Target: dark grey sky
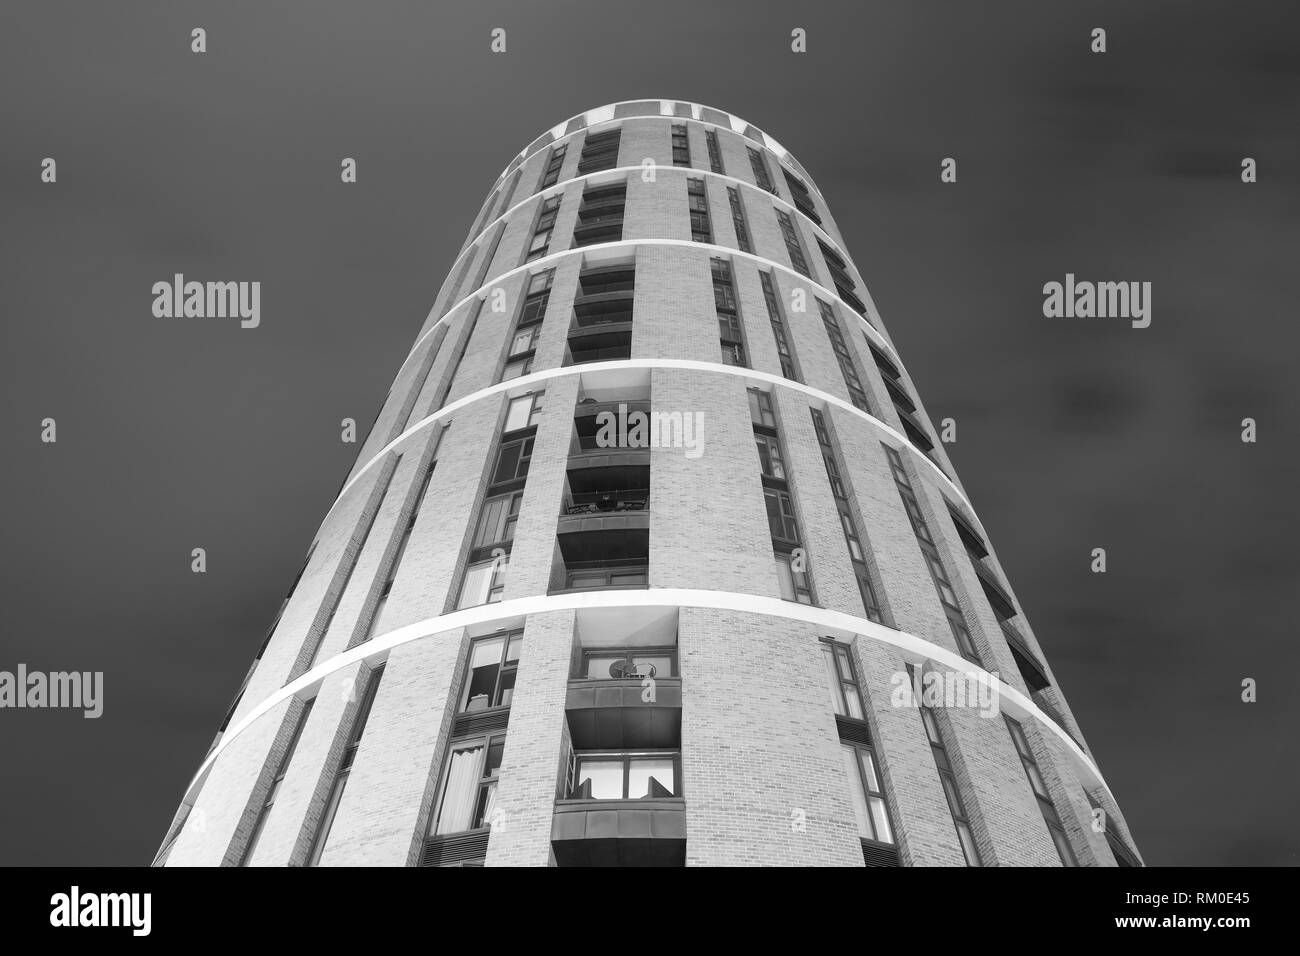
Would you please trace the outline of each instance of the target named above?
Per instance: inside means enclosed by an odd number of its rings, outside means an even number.
[[[511,156],[549,126],[586,108],[623,99],[673,97],[714,105],[757,123],[793,151],[821,187],[932,415],[958,420],[955,464],[1150,864],[1296,864],[1296,636],[1288,606],[1300,581],[1295,322],[1299,218],[1300,8],[1292,3],[656,3],[114,3],[9,1],[0,35],[0,302],[3,306],[3,619],[0,666],[106,671],[105,715],[96,722],[62,711],[0,711],[0,863],[147,864],[356,451],[337,440],[340,418],[372,419],[489,187]],[[1041,286],[1064,276],[1153,282],[1153,326],[1042,317]],[[262,282],[262,324],[153,318],[150,286],[173,275]],[[1110,53],[1089,54],[1088,31],[1107,27]],[[339,184],[341,157],[359,159],[359,184]],[[938,183],[941,157],[958,158],[958,185]],[[1091,548],[1108,548],[1109,574],[1088,573]],[[1259,704],[1238,702],[1242,677],[1260,680]],[[791,27],[809,30],[809,53],[789,53]],[[1239,161],[1258,159],[1260,183],[1240,184]],[[508,53],[488,53],[488,31],[508,29]],[[1259,420],[1259,444],[1239,442],[1242,417]],[[189,53],[191,27],[208,29],[208,53]],[[58,160],[58,185],[38,182],[44,156]],[[207,548],[209,573],[190,573],[190,549]],[[40,444],[39,422],[57,419],[58,444]]]

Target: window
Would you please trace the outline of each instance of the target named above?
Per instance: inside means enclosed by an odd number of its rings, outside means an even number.
[[[930,744],[940,779],[964,856],[968,866],[983,866],[973,835],[970,820],[958,788],[954,770],[949,760],[939,729],[936,716],[931,708],[918,700],[918,705],[926,734]],[[915,671],[913,665],[908,664],[908,671],[915,685]]]
[[[752,424],[762,427],[776,429],[776,419],[771,395],[767,392],[757,389],[748,389],[748,395]]]
[[[507,552],[512,541],[523,496],[522,490],[487,499],[484,503],[472,545],[472,549],[490,549],[496,545],[505,545]]]
[[[558,182],[559,177],[567,150],[567,142],[552,147],[547,163],[543,171],[542,177],[538,187],[539,191],[547,188]]]
[[[757,149],[749,147],[748,152],[756,184],[761,188],[776,195],[776,189],[770,177],[766,163],[763,157]]]
[[[659,647],[655,648],[605,648],[587,649],[583,650],[581,677],[588,679],[642,679],[646,677],[671,678],[677,675],[677,652],[675,647]]]
[[[530,278],[512,339],[508,349],[506,362],[500,380],[505,381],[530,373],[535,352],[547,306],[554,273],[553,268],[534,275]]]
[[[774,539],[797,544],[799,540],[798,527],[791,495],[786,491],[768,488],[764,492],[770,532]]]
[[[648,583],[648,567],[643,564],[614,567],[576,568],[567,572],[566,579],[566,589],[622,588],[645,587]]]
[[[350,774],[378,688],[384,667],[382,662],[370,672],[339,766],[336,771],[320,824],[317,830],[309,856],[308,866],[316,866],[322,856]]]
[[[733,187],[728,187],[727,191],[739,250],[750,253],[752,249],[742,202],[737,189]]]
[[[668,798],[682,795],[679,784],[680,753],[676,751],[644,751],[617,753],[580,753],[576,755],[576,787],[568,797],[601,800]]]
[[[852,658],[851,649],[848,645],[826,639],[820,642],[830,688],[833,712],[838,716],[848,717],[857,720],[865,720],[864,706],[860,688]]]
[[[498,707],[509,707],[512,698],[523,639],[522,631],[475,640],[471,643],[465,687],[461,695],[460,712],[473,712]]]
[[[830,273],[838,295],[845,302],[861,316],[866,317],[866,310],[865,306],[855,293],[855,285],[847,270],[847,266],[844,259],[819,239],[818,244]]]
[[[525,263],[546,256],[562,197],[558,195],[545,200],[541,203],[532,238],[525,259]]]
[[[578,165],[578,175],[582,176],[595,172],[616,168],[621,135],[621,128],[615,128],[607,131],[586,135]]]
[[[767,477],[776,479],[785,480],[786,476],[780,443],[776,436],[756,432],[755,436],[760,462],[762,474]]]
[[[622,237],[626,194],[626,182],[594,186],[585,191],[578,213],[574,233],[574,247],[582,247],[599,243],[619,241]]]
[[[710,129],[705,133],[711,171],[720,174],[724,173],[724,169],[716,131]]]
[[[811,409],[811,415],[829,481],[866,614],[869,619],[878,623],[883,623],[883,615],[866,561],[866,557],[853,509],[848,496],[848,490],[841,477],[837,454],[822,412],[817,409]]]
[[[512,399],[509,404],[503,429],[503,433],[507,433],[522,429],[536,426],[539,420],[544,392],[536,392]]]
[[[505,567],[504,562],[495,559],[470,565],[466,570],[457,609],[462,609],[501,601],[504,588]]]
[[[690,216],[692,240],[704,243],[712,243],[711,225],[704,179],[688,178],[687,183],[689,212]]]
[[[820,226],[822,221],[816,210],[815,204],[807,187],[801,180],[783,167],[782,172],[789,188],[795,205],[798,210]]]
[[[788,337],[781,309],[776,294],[773,276],[768,271],[760,271],[759,275],[763,291],[765,303],[777,348],[782,373],[784,377],[793,381],[800,381],[792,345]]]
[[[948,579],[938,552],[910,483],[903,461],[897,450],[883,444],[906,512],[912,525],[926,564],[929,569],[959,651],[968,660],[982,666],[978,652],[964,620],[955,592]]]
[[[722,361],[729,365],[747,367],[744,340],[730,262],[724,259],[712,258],[711,264],[715,301],[715,309],[718,317]]]
[[[870,414],[871,410],[866,394],[857,372],[853,357],[842,334],[837,317],[831,305],[818,298],[817,302],[826,331],[842,373],[843,378],[851,400],[855,407]]]
[[[1078,865],[1065,831],[1022,728],[1020,724],[1008,715],[1002,713],[1009,731],[1038,803],[1049,832],[1064,866],[1071,867]]]
[[[873,750],[864,746],[842,743],[841,751],[850,786],[850,792],[860,837],[889,845],[894,843],[887,807],[878,777]]]
[[[239,866],[247,866],[252,857],[286,774],[302,732],[314,704],[314,698],[306,702],[299,716],[288,745],[282,757],[252,831],[251,835],[240,860]]]
[[[505,743],[504,734],[476,740],[454,742],[451,747],[441,791],[429,836],[436,836],[482,828],[490,825],[495,802],[496,790]]]
[[[810,578],[806,570],[796,569],[794,555],[777,552],[775,558],[780,590],[782,599],[810,605],[814,603]]]
[[[689,144],[686,126],[674,124],[671,129],[671,136],[673,165],[680,167],[691,167]]]
[[[806,277],[811,278],[809,270],[796,229],[788,213],[777,209],[776,213],[778,221],[792,266],[797,271]]]

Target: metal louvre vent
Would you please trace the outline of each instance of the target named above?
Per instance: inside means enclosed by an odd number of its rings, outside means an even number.
[[[861,839],[862,848],[865,865],[869,867],[901,867],[897,847],[880,844],[873,841]]]
[[[419,865],[425,867],[464,864],[470,861],[479,861],[485,857],[491,828],[475,830],[430,838],[425,844]]]
[[[509,719],[509,708],[502,708],[489,711],[464,713],[457,715],[453,728],[453,737],[476,736],[490,733],[506,731]]]
[[[870,746],[871,742],[869,727],[865,721],[852,719],[837,715],[836,720],[839,737],[842,742],[855,743]]]

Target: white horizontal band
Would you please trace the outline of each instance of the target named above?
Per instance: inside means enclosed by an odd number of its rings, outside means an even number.
[[[479,400],[508,392],[524,393],[528,385],[541,384],[556,378],[609,369],[683,369],[735,376],[777,387],[784,387],[837,407],[860,418],[891,440],[896,446],[908,448],[937,475],[952,494],[965,505],[977,528],[987,541],[988,537],[972,505],[963,492],[937,464],[913,445],[909,439],[886,423],[838,397],[795,381],[770,373],[718,363],[672,359],[627,359],[552,368],[507,380],[469,394],[412,425],[381,449],[345,483],[321,523],[322,527],[351,487],[388,454],[421,430],[450,416],[458,410]]]
[[[801,622],[838,635],[856,634],[898,650],[907,659],[915,664],[928,660],[950,671],[972,674],[997,690],[1000,709],[1016,718],[1032,718],[1061,741],[1086,788],[1108,787],[1098,768],[1072,737],[1024,694],[950,650],[906,632],[899,631],[853,615],[775,598],[725,591],[663,588],[609,591],[587,591],[533,596],[459,610],[402,627],[335,655],[262,700],[222,736],[187,787],[185,802],[193,802],[195,791],[212,764],[234,738],[289,698],[314,692],[328,675],[361,661],[383,659],[394,648],[428,636],[505,619],[570,609],[636,607],[688,607],[754,614]]]

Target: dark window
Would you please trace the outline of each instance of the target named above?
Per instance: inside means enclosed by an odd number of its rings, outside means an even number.
[[[866,316],[866,310],[865,306],[855,293],[855,284],[849,275],[844,259],[819,239],[818,244],[832,277],[833,283],[840,298],[856,311],[859,315]]]
[[[727,365],[748,367],[743,333],[730,262],[724,259],[712,258],[711,263],[716,311],[718,320],[722,361]]]
[[[807,187],[802,181],[783,167],[782,172],[789,188],[796,208],[805,215],[819,225],[823,222],[816,211],[815,204]]]
[[[767,165],[761,153],[750,146],[748,149],[750,161],[756,184],[761,188],[776,195],[776,189],[770,177]]]
[[[821,646],[831,694],[833,712],[838,716],[848,717],[857,720],[865,720],[864,704],[849,645],[823,638]]]
[[[728,195],[738,247],[741,251],[749,253],[752,249],[742,202],[737,189],[733,187],[727,187]]]
[[[574,247],[582,247],[598,243],[613,242],[622,239],[626,194],[626,182],[591,187],[585,191],[578,213],[574,233]]]
[[[774,335],[783,376],[793,381],[800,381],[792,344],[790,343],[781,309],[776,295],[773,275],[766,271],[759,271],[765,303]]]
[[[492,476],[493,486],[524,480],[527,475],[533,450],[534,440],[532,436],[504,443],[499,450]]]
[[[544,169],[538,189],[543,190],[553,185],[558,181],[567,149],[567,143],[552,147],[547,163]]]
[[[558,195],[545,200],[540,204],[537,222],[534,227],[533,236],[524,261],[530,261],[546,256],[561,200]]]
[[[819,310],[829,339],[842,373],[843,378],[851,400],[855,407],[870,414],[871,410],[866,394],[856,368],[854,360],[841,331],[838,320],[832,307],[821,299],[817,299]]]
[[[806,277],[811,278],[807,263],[798,234],[788,213],[777,209],[776,213],[779,224],[793,268]]]
[[[617,165],[618,153],[622,129],[616,128],[608,131],[586,135],[579,161],[578,170],[579,176],[613,168]]]
[[[772,537],[780,541],[796,544],[799,540],[798,527],[790,492],[767,487],[764,492],[770,532]]]
[[[929,569],[959,651],[967,659],[982,666],[978,652],[964,620],[955,592],[947,576],[937,548],[931,535],[912,487],[901,457],[895,449],[882,444],[888,457],[905,510],[913,527],[923,558]]]
[[[688,200],[692,240],[705,243],[712,243],[711,223],[704,179],[689,178],[687,182]]]
[[[1078,865],[1063,825],[1056,810],[1045,782],[1020,724],[1004,712],[1003,716],[1036,798],[1052,839],[1064,866],[1073,867]]]
[[[686,126],[674,124],[671,129],[672,156],[674,166],[683,167],[691,167],[689,143]]]
[[[716,130],[707,130],[705,135],[710,163],[710,168],[712,172],[721,174],[724,173],[723,163],[720,150]]]

